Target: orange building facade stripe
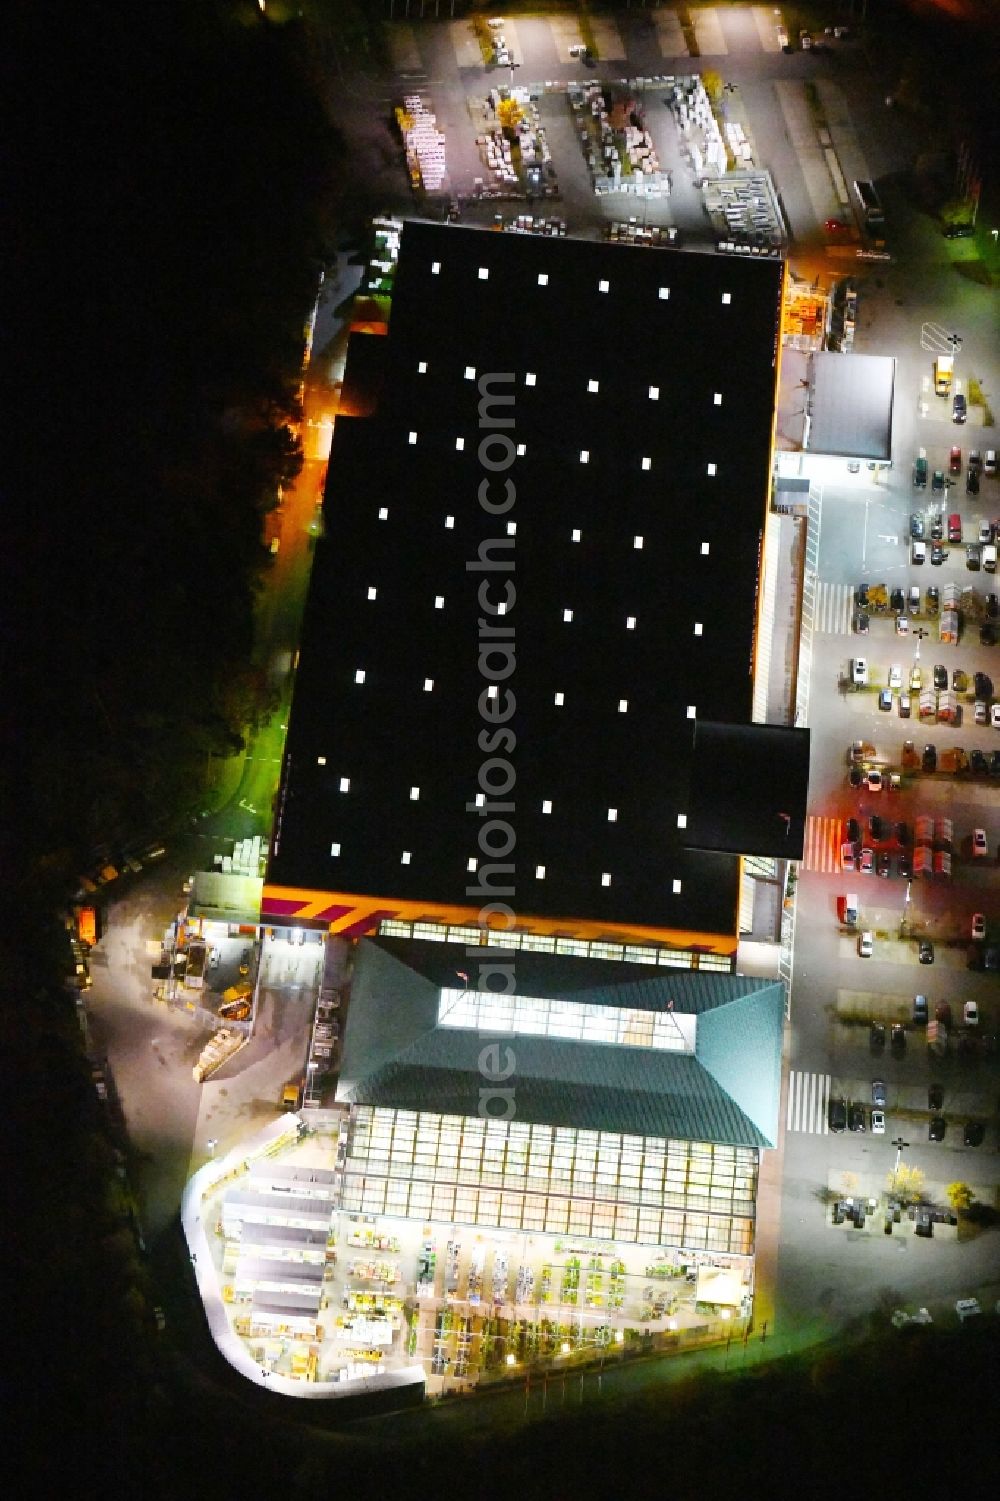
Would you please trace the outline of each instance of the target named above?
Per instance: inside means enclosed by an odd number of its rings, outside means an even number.
[[[381,921],[425,922],[453,926],[477,926],[501,933],[508,931],[616,943],[649,944],[732,956],[737,947],[735,935],[678,930],[666,927],[609,923],[573,917],[544,917],[519,913],[514,924],[508,925],[500,914],[490,913],[485,920],[480,907],[354,894],[265,884],[262,896],[261,919],[264,924],[324,924],[330,932],[355,937],[377,932]]]

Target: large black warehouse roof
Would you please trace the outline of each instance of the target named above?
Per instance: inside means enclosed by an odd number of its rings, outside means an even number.
[[[780,264],[568,240],[552,240],[409,222],[404,230],[378,411],[372,418],[338,418],[325,501],[326,536],[317,548],[293,705],[280,816],[264,902],[289,887],[394,899],[473,905],[484,812],[475,806],[484,761],[509,759],[516,777],[505,814],[515,835],[512,908],[526,913],[706,933],[734,933],[738,872],[732,858],[685,850],[694,719],[748,722],[761,538],[767,498],[782,279]],[[487,633],[513,649],[511,676],[493,683],[502,655],[482,656]]]

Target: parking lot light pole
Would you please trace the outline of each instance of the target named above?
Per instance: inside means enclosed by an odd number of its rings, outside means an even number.
[[[902,1139],[902,1137],[898,1137],[893,1140],[892,1145],[897,1148],[895,1163],[893,1172],[895,1177],[899,1171],[902,1151],[910,1146],[910,1143]]]

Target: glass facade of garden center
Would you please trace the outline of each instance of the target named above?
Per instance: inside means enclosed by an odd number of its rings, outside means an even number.
[[[753,1148],[403,1110],[354,1105],[351,1112],[343,1171],[341,1209],[350,1213],[562,1235],[567,1234],[642,1245],[671,1245],[746,1256],[752,1252],[758,1154]]]

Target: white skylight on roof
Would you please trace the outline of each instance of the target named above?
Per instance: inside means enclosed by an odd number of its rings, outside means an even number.
[[[545,879],[546,867],[541,864],[535,866],[535,875],[536,879]]]
[[[487,689],[487,695],[490,700],[496,699],[498,695],[498,686],[495,684],[490,684]]]
[[[729,305],[732,300],[731,293],[727,292],[723,292],[721,299],[723,305]]]
[[[573,619],[573,609],[568,607],[563,609],[563,619],[564,623],[570,623]]]
[[[468,872],[473,873],[476,871],[478,864],[477,857],[469,857],[467,861],[467,865],[466,867]]]
[[[434,686],[434,678],[425,677],[423,684],[423,689],[426,693],[432,691]]]
[[[485,267],[479,267],[478,272],[478,279],[485,281],[489,278],[489,269]]]
[[[609,887],[611,883],[611,872],[602,872],[601,879],[602,887]]]
[[[607,813],[607,820],[610,822],[617,822],[618,812],[617,808],[609,807]]]
[[[355,673],[355,684],[363,684],[365,681],[366,674],[364,669],[358,668]]]
[[[643,456],[641,463],[642,471],[648,471],[651,469],[651,457]]]
[[[438,261],[433,261],[431,267],[431,273],[435,275],[440,274],[441,268],[441,263]]]
[[[465,446],[465,439],[461,437],[456,438],[455,446],[457,451],[463,451]]]
[[[446,529],[454,529],[455,522],[453,515],[446,515],[444,524]]]
[[[409,796],[410,800],[415,801],[419,800],[420,794],[420,790],[419,786],[411,786],[409,790]]]
[[[416,445],[418,438],[417,432],[411,430],[408,434],[408,442],[411,446]]]
[[[536,374],[533,372],[526,372],[525,377],[525,385],[529,387],[535,386],[536,382]]]
[[[317,764],[324,767],[327,763],[327,759],[325,755],[318,755],[317,758]]]
[[[330,854],[333,858],[339,856],[341,852],[341,844],[338,842],[332,842],[330,848]]]
[[[464,378],[467,380],[474,380],[476,375],[476,370],[474,366],[466,365],[464,372]]]
[[[564,693],[560,691],[557,691],[554,696],[554,702],[556,706],[564,706]]]
[[[347,777],[341,777],[339,780],[339,791],[342,793],[347,793],[350,789],[350,779]]]
[[[526,445],[523,441],[516,445],[516,456],[524,457],[526,453]]]
[[[694,634],[697,636],[703,636],[703,624],[697,621],[694,626]]]
[[[599,381],[592,378],[588,380],[587,389],[589,394],[596,394],[599,390]]]
[[[440,595],[436,595],[434,599],[434,609],[442,609],[444,606],[444,597]]]
[[[411,863],[411,852],[404,850],[401,857],[401,864],[408,865]]]
[[[674,894],[680,894],[682,889],[682,884],[680,879],[675,878],[672,882],[672,890]]]
[[[542,803],[542,810],[543,814],[551,814],[552,810],[552,801],[549,799],[544,799]]]
[[[707,474],[710,476],[715,476],[717,472],[717,465],[713,462],[709,462],[707,465]]]
[[[374,601],[377,597],[377,590],[376,586],[368,586],[367,593],[367,597],[369,601]]]
[[[677,814],[677,827],[684,830],[687,826],[687,815],[683,813]]]
[[[710,543],[707,541],[702,541],[700,549],[701,555],[706,556],[710,554]]]
[[[507,536],[516,536],[517,525],[516,521],[507,521],[506,526]]]
[[[601,279],[598,283],[598,291],[605,294],[609,292],[610,286],[609,280]]]
[[[575,543],[581,542],[582,533],[580,528],[573,528],[571,534],[571,540]]]
[[[621,714],[627,712],[628,708],[628,700],[623,698],[618,700],[618,710]]]
[[[692,720],[696,718],[697,712],[696,705],[688,705],[686,709],[686,717]]]
[[[418,373],[422,374],[427,372],[428,366],[427,361],[423,360],[418,362]]]
[[[660,388],[655,385],[651,385],[648,390],[649,399],[653,401],[659,400],[660,392]]]
[[[387,506],[380,506],[378,513],[378,519],[383,520],[388,519],[389,512]]]
[[[498,616],[506,614],[507,605],[507,601],[498,601],[496,605],[496,612]]]
[[[549,279],[548,273],[540,272],[537,278],[537,284],[540,286],[547,286]]]
[[[475,804],[477,808],[485,807],[485,793],[480,792],[475,795]]]
[[[633,545],[635,550],[642,550],[644,543],[644,537],[640,534],[634,535],[634,541]]]
[[[637,618],[633,615],[626,616],[626,630],[633,630],[636,628]]]
[[[590,455],[589,450],[581,450],[579,456],[580,462],[583,464],[588,464]]]
[[[713,402],[715,406],[721,406],[723,398],[722,397],[722,393],[716,392],[713,397]]]
[[[666,286],[660,286],[658,290],[658,296],[660,300],[668,300],[670,296],[670,288]]]

